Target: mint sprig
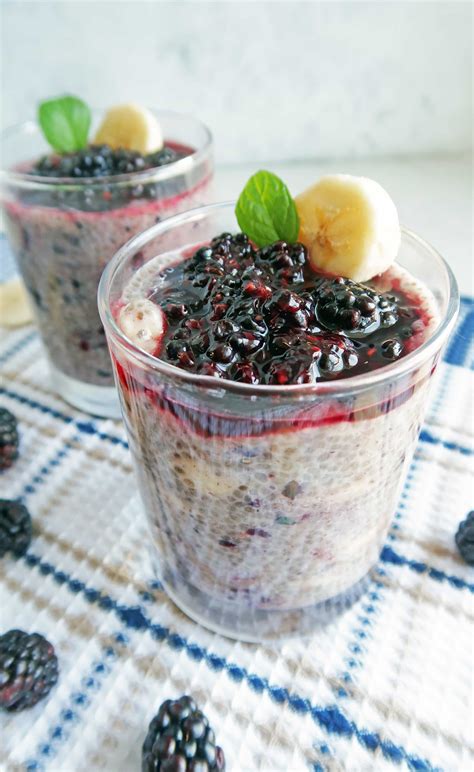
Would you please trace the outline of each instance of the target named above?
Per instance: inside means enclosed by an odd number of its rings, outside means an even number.
[[[91,122],[91,113],[89,107],[79,98],[70,95],[66,95],[61,97],[44,101],[38,107],[38,121],[46,139],[53,149],[60,153],[73,152],[81,149],[86,146]]]
[[[270,172],[262,170],[254,174],[247,182],[237,202],[235,212],[238,223],[241,229],[257,246],[262,247],[279,240],[290,242],[296,241],[299,229],[299,219],[295,203],[287,187],[279,177]]]

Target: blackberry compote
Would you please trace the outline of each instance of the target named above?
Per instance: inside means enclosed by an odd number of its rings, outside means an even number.
[[[255,249],[246,235],[223,233],[184,261],[167,269],[147,292],[147,297],[162,309],[166,322],[165,336],[157,342],[155,356],[188,371],[251,384],[290,385],[346,378],[382,367],[408,353],[426,329],[426,311],[412,293],[398,285],[387,292],[378,290],[376,281],[367,286],[341,277],[317,276],[309,265],[305,246],[280,241],[259,250]]]
[[[379,556],[417,438],[432,374],[449,328],[443,326],[447,308],[445,267],[423,242],[404,232],[398,263],[373,280],[357,282],[312,271],[301,244],[272,244],[260,250],[237,229],[232,206],[220,205],[185,214],[158,226],[136,244],[131,243],[105,272],[99,295],[104,319],[119,387],[124,415],[162,582],[170,596],[186,613],[214,630],[249,641],[306,631],[336,615],[357,598]],[[134,260],[145,243],[155,254],[136,270]],[[413,273],[430,278],[428,286],[407,270],[413,265]]]
[[[89,145],[84,149],[73,153],[44,155],[36,136],[23,127],[7,136],[3,148],[8,170],[3,173],[2,201],[8,238],[32,301],[36,319],[51,365],[54,386],[61,395],[77,407],[101,415],[119,415],[111,365],[103,328],[97,310],[96,295],[100,276],[106,264],[121,245],[134,235],[164,218],[206,202],[212,173],[211,147],[207,129],[196,120],[177,114],[157,113],[166,141],[162,150],[145,155],[130,150],[114,149],[106,145]],[[23,155],[17,156],[19,146]]]

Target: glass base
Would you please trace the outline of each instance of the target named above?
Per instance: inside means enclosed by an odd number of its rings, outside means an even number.
[[[183,577],[170,571],[161,576],[160,579],[167,594],[179,609],[194,621],[208,629],[229,638],[245,642],[256,643],[267,641],[276,641],[291,637],[308,635],[317,628],[330,622],[354,604],[366,590],[370,582],[370,577],[368,573],[354,585],[342,593],[325,601],[309,606],[288,610],[275,610],[255,609],[214,598],[200,591]]]
[[[51,379],[55,390],[59,395],[63,399],[75,408],[95,416],[116,419],[121,418],[121,413],[118,395],[115,387],[106,387],[98,386],[79,381],[68,376],[56,369],[54,366],[50,365],[51,373]]]

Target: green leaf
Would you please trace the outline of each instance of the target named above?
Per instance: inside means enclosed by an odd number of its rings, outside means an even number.
[[[68,95],[45,101],[38,106],[38,120],[44,135],[46,139],[53,149],[61,153],[72,152],[80,149],[86,146],[91,122],[91,115],[89,107],[80,99],[73,96]]]
[[[261,170],[254,174],[247,182],[237,202],[235,213],[240,228],[260,247],[270,244],[278,240],[293,242],[297,240],[299,228],[299,219],[294,201],[288,189],[281,179],[271,172]]]

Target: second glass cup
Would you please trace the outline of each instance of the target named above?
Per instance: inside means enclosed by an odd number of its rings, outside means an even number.
[[[456,318],[458,301],[456,283],[447,265],[430,246],[408,231],[404,231],[398,262],[432,293],[439,321],[435,330],[418,349],[386,367],[346,379],[294,386],[268,386],[234,382],[186,371],[158,359],[137,348],[120,330],[114,317],[135,288],[142,288],[146,298],[146,272],[153,276],[222,232],[239,231],[231,203],[206,207],[171,218],[135,238],[119,251],[104,273],[99,290],[99,308],[111,351],[127,430],[150,528],[153,550],[164,587],[180,609],[209,628],[240,639],[252,641],[307,631],[342,610],[359,596],[382,548],[419,432],[434,368]],[[139,267],[145,259],[141,281]]]
[[[97,310],[97,288],[102,271],[111,257],[131,236],[172,215],[209,202],[213,171],[211,134],[204,125],[192,117],[171,112],[155,111],[167,145],[189,152],[185,157],[164,166],[110,177],[73,179],[35,176],[28,173],[28,165],[46,152],[39,128],[33,121],[6,131],[2,137],[3,161],[1,200],[8,238],[32,301],[35,316],[49,360],[55,389],[70,404],[89,413],[116,418],[120,413],[104,331]],[[134,260],[138,266],[142,257],[137,254]]]

